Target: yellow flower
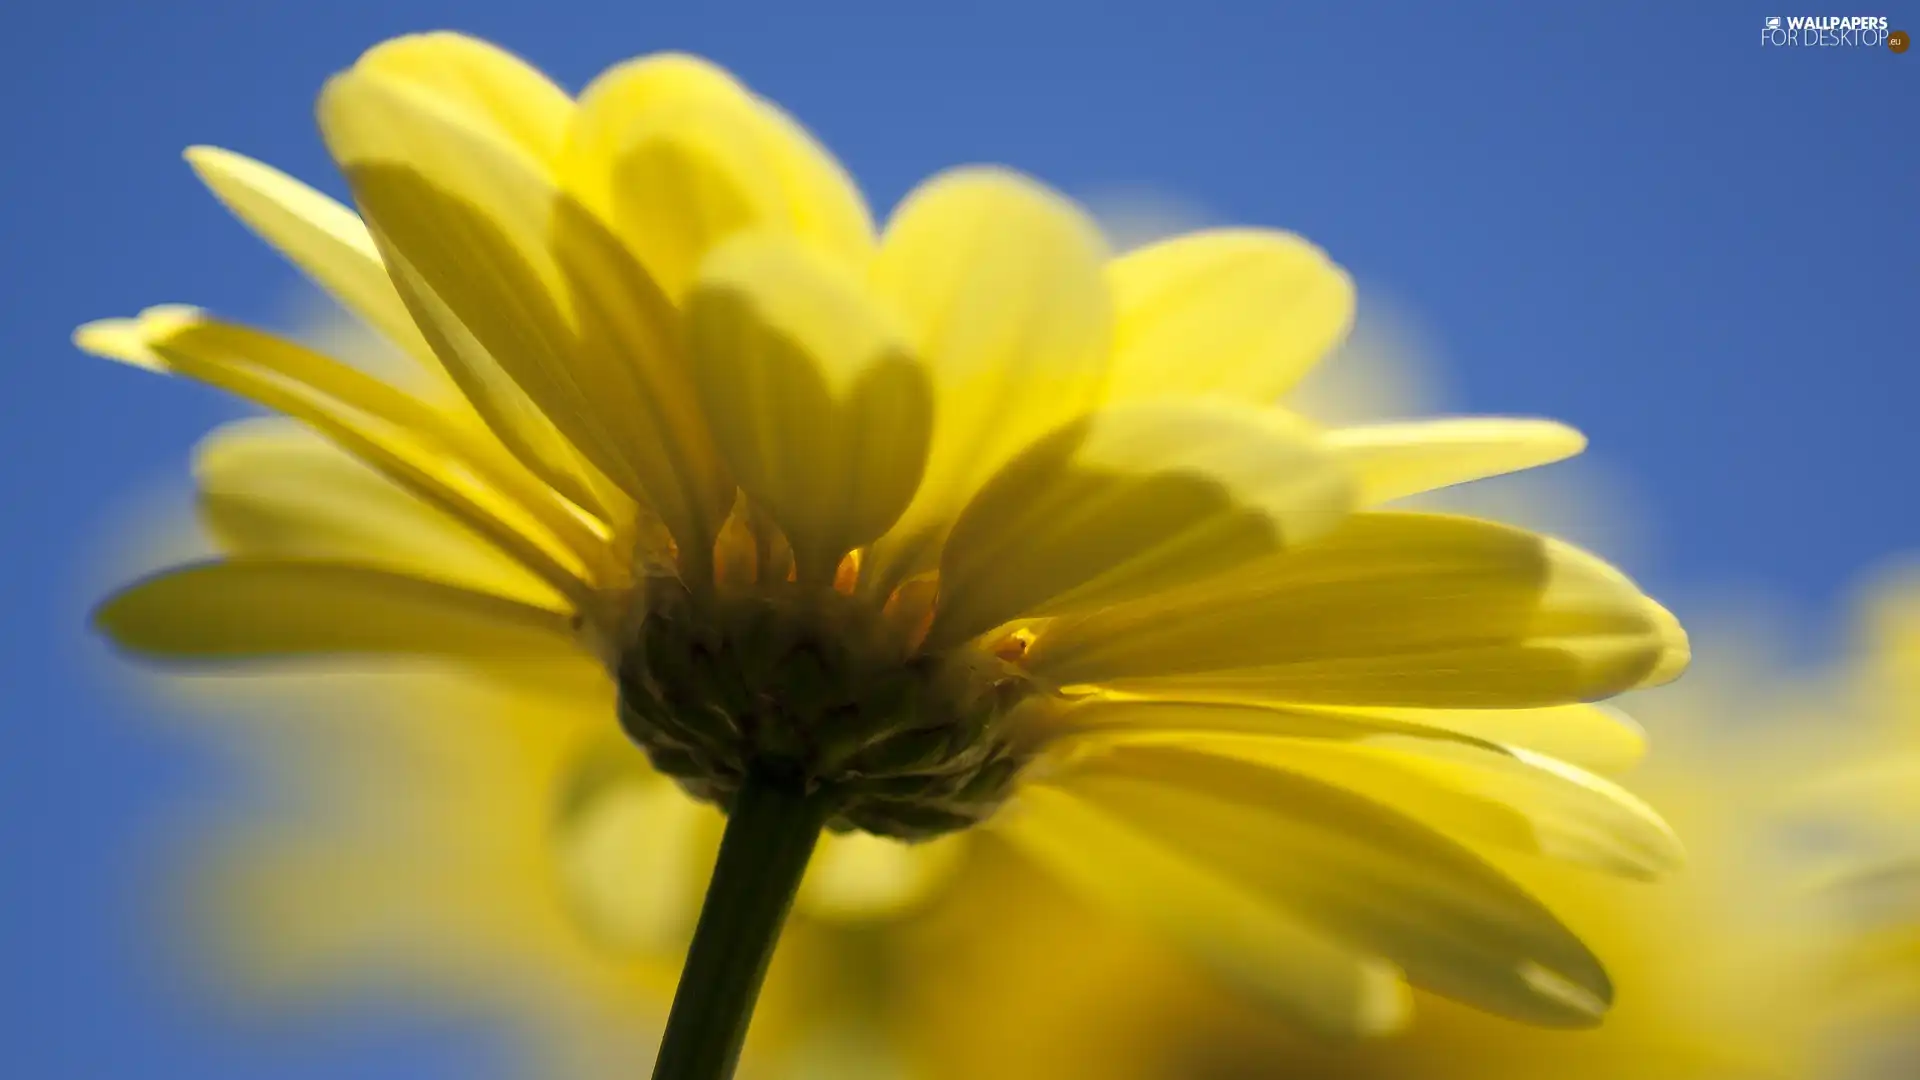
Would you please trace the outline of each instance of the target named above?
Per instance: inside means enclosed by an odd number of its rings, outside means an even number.
[[[1575,454],[1581,437],[1548,421],[1463,419],[1322,430],[1271,404],[1343,335],[1352,311],[1350,283],[1317,249],[1291,235],[1252,229],[1196,232],[1111,259],[1084,212],[1034,181],[1000,169],[956,169],[916,189],[876,235],[860,192],[797,124],[708,63],[670,54],[615,66],[574,101],[537,72],[484,43],[444,33],[383,43],[325,87],[318,115],[362,217],[256,161],[203,147],[188,158],[230,208],[421,366],[417,393],[278,337],[176,306],[80,329],[90,351],[218,385],[302,422],[312,433],[250,423],[214,434],[195,461],[203,515],[225,556],[147,578],[105,603],[98,624],[133,653],[190,662],[318,656],[434,657],[500,683],[547,688],[643,747],[653,767],[699,799],[780,824],[792,814],[753,801],[775,788],[835,831],[925,841],[984,824],[1003,843],[1309,1021],[1337,1031],[1378,1031],[1402,1018],[1402,978],[1471,1005],[1547,1026],[1594,1023],[1613,997],[1601,963],[1548,909],[1465,843],[1485,843],[1641,877],[1675,864],[1677,844],[1652,811],[1596,774],[1637,754],[1637,731],[1592,701],[1677,675],[1688,653],[1677,623],[1614,568],[1572,545],[1476,519],[1371,509],[1394,498]],[[924,860],[872,839],[844,841],[856,858]],[[608,773],[578,779],[604,797]]]
[[[1911,1034],[1920,1018],[1920,826],[1920,566],[1909,561],[1873,577],[1861,592],[1857,655],[1814,697],[1797,705],[1797,716],[1810,727],[1828,733],[1829,748],[1814,780],[1800,786],[1790,807],[1799,826],[1817,839],[1818,860],[1810,876],[1815,894],[1825,906],[1832,925],[1827,1017],[1847,1042],[1886,1056],[1887,1075],[1906,1075],[1920,1059],[1920,1047]]]
[[[1636,697],[1633,712],[1652,730],[1660,751],[1633,772],[1636,789],[1653,798],[1689,841],[1690,863],[1655,891],[1581,874],[1571,868],[1483,851],[1560,914],[1606,961],[1620,997],[1602,1026],[1581,1032],[1541,1031],[1421,993],[1407,1029],[1368,1040],[1329,1040],[1284,1023],[1216,981],[1198,978],[1187,960],[1129,927],[1087,918],[1072,902],[1015,869],[966,886],[958,919],[998,919],[1005,945],[992,954],[943,966],[944,985],[924,990],[945,1009],[921,1009],[908,1033],[921,1059],[944,1063],[932,1076],[1097,1076],[1105,1080],[1254,1080],[1267,1077],[1356,1080],[1823,1080],[1851,1074],[1838,1065],[1849,1046],[1825,1025],[1835,984],[1826,977],[1829,920],[1806,892],[1804,857],[1772,830],[1786,784],[1804,772],[1802,733],[1759,730],[1753,705],[1768,698],[1745,688],[1779,684],[1772,674],[1743,659],[1729,675]],[[973,1002],[964,1027],[951,1018]]]

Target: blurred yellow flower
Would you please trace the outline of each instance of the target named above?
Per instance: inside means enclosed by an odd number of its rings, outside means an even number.
[[[1792,717],[1822,735],[1813,778],[1792,788],[1791,819],[1808,835],[1812,868],[1808,876],[1828,922],[1826,993],[1822,1011],[1836,1042],[1851,1049],[1850,1063],[1868,1077],[1910,1076],[1920,1064],[1920,740],[1920,565],[1909,561],[1873,576],[1862,589],[1855,655],[1816,690],[1794,703]]]
[[[1017,866],[971,872],[940,921],[995,920],[1004,947],[969,960],[942,958],[944,981],[923,993],[940,1007],[922,1009],[911,1034],[921,1059],[941,1063],[926,1076],[1098,1076],[1106,1080],[1251,1080],[1273,1076],[1356,1080],[1826,1080],[1910,1076],[1913,1047],[1882,1071],[1859,1072],[1864,1028],[1836,1026],[1836,997],[1868,991],[1873,981],[1846,964],[1837,972],[1833,914],[1808,887],[1810,869],[1831,852],[1824,834],[1809,839],[1792,826],[1794,800],[1782,797],[1850,741],[1833,724],[1846,699],[1825,681],[1792,674],[1748,636],[1755,618],[1744,610],[1707,619],[1700,638],[1721,643],[1683,684],[1631,696],[1629,706],[1660,748],[1631,777],[1689,840],[1689,863],[1655,891],[1593,878],[1554,864],[1482,850],[1556,911],[1606,962],[1618,989],[1617,1004],[1599,1028],[1576,1032],[1542,1031],[1420,993],[1408,1028],[1374,1040],[1330,1040],[1275,1019],[1243,994],[1198,975],[1189,961],[1131,927],[1087,917],[1082,907]],[[1825,805],[1860,811],[1861,790],[1851,782]],[[1890,998],[1874,992],[1880,1033],[1888,1031]]]
[[[1675,676],[1688,658],[1679,625],[1617,570],[1570,544],[1472,518],[1369,509],[1403,496],[1576,454],[1580,436],[1549,421],[1456,419],[1322,430],[1271,404],[1344,334],[1353,308],[1347,277],[1304,240],[1260,229],[1195,232],[1110,259],[1086,214],[1034,181],[1000,169],[957,169],[914,191],[876,237],[863,199],[836,163],[783,113],[704,61],[663,54],[614,67],[574,100],[520,61],[475,40],[440,33],[383,43],[328,83],[320,125],[365,218],[249,158],[201,147],[188,158],[231,209],[420,365],[417,393],[267,333],[176,306],[81,328],[84,349],[225,388],[304,423],[250,422],[216,431],[195,460],[203,519],[224,557],[151,576],[104,603],[97,622],[126,650],[175,662],[336,656],[433,658],[598,722],[610,756],[580,755],[566,778],[560,859],[576,900],[611,933],[646,936],[650,921],[594,896],[660,884],[633,862],[674,858],[675,816],[700,817],[657,777],[731,813],[708,911],[776,926],[820,824],[832,829],[809,886],[821,903],[859,909],[876,879],[923,889],[954,856],[938,839],[981,824],[1024,857],[1324,1030],[1378,1032],[1403,1020],[1403,979],[1479,1008],[1546,1025],[1593,1024],[1613,998],[1606,972],[1579,938],[1472,845],[1539,854],[1634,877],[1676,864],[1674,837],[1646,806],[1597,775],[1637,756],[1638,731],[1592,701]],[[613,741],[615,715],[652,768]],[[753,980],[748,956],[723,979]]]
[[[1821,1003],[1807,957],[1815,930],[1797,913],[1770,922],[1781,895],[1791,891],[1791,876],[1691,866],[1655,896],[1548,872],[1516,872],[1515,877],[1556,909],[1607,962],[1620,998],[1604,1024],[1587,1032],[1546,1032],[1421,994],[1408,1029],[1367,1041],[1328,1041],[1262,1014],[1150,942],[1048,911],[1055,923],[1033,937],[1064,955],[1098,955],[1104,984],[1075,986],[1079,996],[1058,994],[1059,983],[1023,978],[1013,962],[996,971],[975,1000],[987,1003],[969,1031],[925,1027],[937,1060],[962,1061],[949,1075],[1094,1076],[1143,1080],[1254,1080],[1270,1076],[1464,1080],[1723,1080],[1825,1080],[1838,1074],[1826,1067],[1813,1018]],[[1050,1055],[1049,1067],[1029,1074],[996,1072],[1003,1043],[1032,1024],[1028,1054]],[[1706,762],[1684,781],[1690,790],[1710,789],[1716,765]],[[1690,831],[1701,825],[1698,815],[1675,809],[1674,823]],[[1724,818],[1726,807],[1700,807]],[[1708,832],[1702,844],[1728,838]]]

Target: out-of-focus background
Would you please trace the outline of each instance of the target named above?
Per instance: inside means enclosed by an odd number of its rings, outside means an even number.
[[[882,212],[929,172],[961,162],[1000,161],[1034,174],[1130,229],[1237,222],[1295,229],[1327,248],[1361,283],[1362,320],[1429,359],[1420,408],[1555,416],[1589,433],[1593,463],[1577,480],[1596,542],[1685,618],[1713,619],[1731,596],[1764,598],[1788,661],[1814,667],[1842,647],[1851,584],[1888,558],[1920,546],[1920,366],[1916,361],[1920,56],[1881,49],[1762,47],[1765,6],[1750,4],[962,4],[709,4],[438,2],[227,3],[75,0],[19,6],[0,21],[0,348],[4,348],[0,656],[6,751],[0,754],[0,1046],[9,1074],[43,1076],[502,1076],[502,1037],[476,1017],[361,999],[266,1028],[230,1017],[165,926],[161,863],[186,824],[231,794],[227,764],[155,717],[156,706],[118,681],[82,621],[105,567],[150,543],[154,492],[182,490],[192,441],[240,408],[215,393],[80,356],[66,342],[74,324],[175,300],[276,327],[308,322],[294,272],[227,216],[178,158],[183,146],[211,142],[255,156],[343,197],[310,118],[320,82],[381,37],[453,27],[504,43],[575,89],[612,61],[665,48],[710,55],[795,114],[842,158]],[[1865,12],[1920,31],[1920,3]]]

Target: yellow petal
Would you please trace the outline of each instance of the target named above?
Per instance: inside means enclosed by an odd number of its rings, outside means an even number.
[[[863,586],[884,595],[905,578],[936,566],[940,541],[953,518],[983,482],[1028,444],[1094,408],[1104,383],[1112,313],[1099,271],[1104,245],[1093,223],[1068,201],[1029,179],[999,170],[967,169],[940,175],[909,196],[890,222],[872,271],[873,286],[907,320],[917,353],[932,371],[936,393],[935,432],[927,473],[915,502],[863,568]]]
[[[1469,851],[1403,813],[1306,776],[1170,747],[1124,747],[1084,760],[1060,782],[1065,789],[1345,942],[1398,964],[1416,985],[1512,1018],[1549,1026],[1587,1026],[1597,1022],[1612,999],[1612,986],[1599,961],[1546,908]]]
[[[136,583],[109,598],[95,613],[94,623],[122,648],[154,658],[207,661],[311,655],[384,654],[484,659],[491,662],[560,660],[577,657],[581,652],[569,614],[376,568],[324,562],[235,560],[200,564],[168,571]]]
[[[1401,1027],[1407,1019],[1412,1002],[1395,968],[1301,922],[1292,912],[1190,858],[1182,844],[1167,844],[1066,791],[1033,786],[992,824],[996,831],[1092,899],[1166,936],[1222,975],[1263,996],[1301,1022],[1333,1035],[1380,1035]]]
[[[1175,732],[1351,739],[1390,734],[1435,738],[1451,737],[1522,748],[1601,773],[1618,773],[1638,762],[1646,750],[1645,732],[1617,708],[1588,703],[1527,709],[1442,709],[1335,707],[1251,701],[1141,698],[1127,695],[1100,695],[1077,702],[1058,719],[1063,730],[1103,737],[1131,736],[1147,729]]]
[[[1287,390],[1346,335],[1355,309],[1353,283],[1321,250],[1295,235],[1268,230],[1234,229],[1197,232],[1156,243],[1115,259],[1107,269],[1117,314],[1111,392],[1113,400],[1147,399],[1172,395],[1215,394],[1266,404]]]
[[[752,229],[785,232],[859,269],[873,253],[873,226],[863,198],[839,164],[795,122],[708,62],[681,54],[658,54],[620,64],[600,76],[584,92],[561,165],[566,187],[585,205],[603,216],[671,298],[680,299],[692,286],[706,255],[735,232]]]
[[[1169,710],[1142,703],[1133,705],[1126,733],[1110,731],[1103,741],[1134,745],[1166,745],[1239,760],[1320,779],[1407,815],[1455,839],[1524,851],[1628,877],[1652,879],[1679,869],[1685,854],[1671,828],[1647,805],[1618,786],[1568,764],[1531,752],[1434,732],[1350,730],[1328,738],[1311,731],[1283,731],[1270,735],[1194,731],[1180,726],[1179,706]],[[1158,726],[1165,711],[1174,726]]]
[[[1343,710],[1350,714],[1448,730],[1512,748],[1521,748],[1604,775],[1621,774],[1639,762],[1647,751],[1646,732],[1629,715],[1609,705],[1585,702],[1533,708],[1465,709],[1364,708]]]
[[[80,348],[126,362],[195,378],[302,421],[397,484],[460,520],[560,591],[577,598],[591,594],[585,583],[606,570],[606,540],[508,458],[420,403],[371,377],[271,335],[209,319],[193,308],[153,308],[138,320],[106,320],[80,328],[74,337]]]
[[[173,373],[168,363],[152,350],[148,334],[157,331],[163,332],[186,321],[198,321],[203,318],[198,309],[183,305],[158,305],[147,309],[135,318],[109,318],[92,321],[76,328],[72,340],[76,347],[91,354],[162,374]]]
[[[697,386],[717,440],[740,486],[768,509],[791,544],[802,580],[829,583],[843,555],[879,536],[899,517],[919,483],[926,457],[934,403],[927,379],[890,314],[872,304],[848,270],[788,238],[762,232],[738,237],[709,257],[687,305],[688,333]]]
[[[451,516],[402,489],[365,464],[305,428],[286,421],[259,419],[227,424],[202,441],[195,453],[194,470],[201,520],[226,554],[246,558],[319,559],[379,567],[557,609],[566,603],[554,590]]]
[[[1085,610],[1222,574],[1331,529],[1351,506],[1351,485],[1305,424],[1278,411],[1219,400],[1119,406],[1093,414],[1037,442],[988,481],[959,515],[942,553],[940,607],[927,643],[932,649],[962,641],[1012,619]]]
[[[1035,672],[1062,685],[1095,684],[1157,696],[1194,694],[1304,703],[1442,708],[1538,707],[1594,700],[1674,677],[1687,661],[1685,637],[1676,621],[1614,568],[1569,544],[1492,523],[1437,515],[1372,513],[1351,516],[1335,533],[1228,580],[1117,606],[1047,628],[1025,658]]]
[[[360,56],[353,70],[409,85],[448,108],[459,111],[469,122],[487,127],[539,161],[551,162],[559,155],[575,107],[566,92],[521,59],[489,43],[457,33],[443,31],[401,36],[381,43]]]
[[[1536,467],[1575,456],[1585,448],[1586,440],[1578,431],[1553,421],[1497,418],[1451,418],[1435,420],[1359,426],[1329,430],[1325,439],[1360,479],[1362,504],[1369,506],[1456,484]]]
[[[968,839],[958,832],[923,843],[910,844],[865,833],[826,833],[821,835],[819,847],[808,866],[796,900],[796,909],[811,918],[850,923],[897,917],[932,898],[959,871]]]
[[[650,505],[689,553],[705,551],[732,504],[735,491],[711,444],[689,383],[674,312],[646,275],[590,215],[558,190],[550,173],[529,154],[408,85],[357,71],[333,79],[321,99],[320,116],[331,151],[340,160],[400,290],[433,347],[502,438],[544,475],[566,474],[575,448],[636,499]]]
[[[218,148],[198,145],[185,152],[188,161],[199,176],[229,210],[374,330],[437,373],[440,363],[419,332],[406,307],[390,281],[373,239],[355,212],[314,189],[258,161]]]

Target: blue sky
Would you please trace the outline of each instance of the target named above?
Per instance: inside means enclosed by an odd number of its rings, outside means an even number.
[[[1214,219],[1297,229],[1415,317],[1444,355],[1457,409],[1556,416],[1580,426],[1657,523],[1657,542],[1631,570],[1658,593],[1742,585],[1773,590],[1812,627],[1831,627],[1849,581],[1893,552],[1920,547],[1920,504],[1914,499],[1916,367],[1919,52],[1761,48],[1762,4],[1068,4],[850,5],[427,2],[228,5],[71,0],[22,8],[5,19],[0,191],[0,340],[12,376],[3,409],[6,609],[0,640],[11,748],[4,764],[7,941],[0,1030],[40,1075],[472,1076],[486,1045],[439,1025],[342,1022],[302,1056],[236,1040],[195,1011],[135,919],[155,823],[209,783],[210,769],[98,676],[80,623],[88,556],[138,491],[183,473],[190,442],[236,408],[216,395],[80,357],[66,343],[73,324],[163,301],[191,301],[246,320],[283,321],[297,276],[222,212],[178,159],[181,147],[207,141],[255,155],[340,194],[310,119],[321,79],[383,36],[446,26],[497,39],[576,88],[608,62],[663,47],[707,53],[795,112],[839,154],[882,208],[932,170],[968,161],[1004,161],[1076,195],[1144,189],[1202,205]],[[1920,31],[1920,3],[1874,9]]]

